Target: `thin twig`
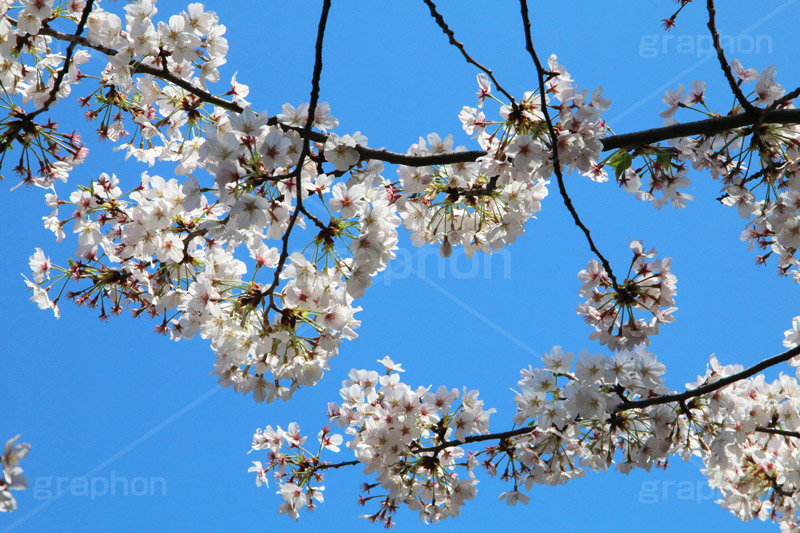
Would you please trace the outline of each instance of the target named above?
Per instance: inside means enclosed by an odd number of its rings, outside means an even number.
[[[532,44],[531,28],[526,0],[520,0],[521,12],[526,41],[526,49],[533,60],[536,68],[538,78],[541,106],[551,140],[552,148],[554,173],[556,176],[560,192],[564,203],[571,215],[575,223],[583,232],[592,252],[599,258],[608,275],[614,289],[618,294],[621,290],[609,262],[596,246],[591,236],[590,231],[581,220],[567,192],[560,166],[558,143],[558,139],[547,107],[545,85],[545,71]]]
[[[515,100],[500,84],[494,76],[492,70],[479,63],[468,54],[463,44],[455,39],[454,33],[446,23],[442,16],[437,10],[435,3],[431,0],[423,0],[428,7],[437,24],[448,37],[450,44],[457,48],[461,53],[467,62],[475,66],[487,74],[490,79],[501,93],[508,98],[512,106],[515,107]]]
[[[483,196],[490,195],[495,191],[497,186],[498,176],[495,175],[490,178],[488,183],[484,186],[476,188],[470,189],[456,189],[455,191],[461,196],[466,198]]]
[[[790,101],[800,96],[800,87],[799,87],[790,92],[786,94],[782,97],[771,104],[767,109],[773,109],[777,108]]]
[[[321,463],[317,465],[312,466],[310,470],[316,471],[321,470],[332,469],[336,469],[341,468],[347,466],[354,466],[360,464],[360,461],[356,460],[352,460],[350,461],[345,461],[337,463]]]
[[[707,9],[709,16],[707,25],[711,34],[714,46],[717,53],[718,60],[731,89],[739,102],[747,113],[752,113],[755,109],[752,103],[748,101],[734,77],[729,64],[725,57],[716,25],[716,11],[713,0],[707,0]]]
[[[320,81],[322,69],[322,56],[324,35],[329,11],[331,4],[331,0],[324,0],[318,28],[315,49],[315,61],[312,78],[312,87],[307,119],[303,131],[303,146],[297,164],[298,174],[296,178],[296,207],[290,218],[289,222],[282,239],[282,249],[272,283],[268,289],[261,294],[270,296],[270,308],[275,308],[274,301],[274,291],[278,286],[282,272],[289,254],[288,248],[291,231],[303,207],[302,202],[302,168],[310,149],[310,140],[309,135],[314,122],[316,109],[320,91]]]
[[[323,231],[327,230],[329,228],[321,220],[309,212],[305,206],[300,206],[300,212],[304,215]]]
[[[75,32],[66,52],[63,66],[57,74],[52,88],[48,97],[43,104],[42,107],[37,110],[27,114],[26,118],[29,122],[39,114],[48,110],[55,101],[64,79],[70,68],[73,54],[78,39],[82,33],[86,24],[90,13],[92,9],[94,0],[88,0],[83,10]]]
[[[437,454],[441,451],[448,448],[461,445],[490,440],[502,440],[513,437],[524,435],[542,429],[536,426],[518,428],[502,432],[468,436],[461,440],[452,440],[443,442],[439,445],[427,448],[421,448],[413,450],[416,453],[432,453]]]

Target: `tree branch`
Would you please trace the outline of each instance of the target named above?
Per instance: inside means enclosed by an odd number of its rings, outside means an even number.
[[[779,435],[789,437],[800,438],[800,432],[785,430],[774,428],[767,428],[759,427],[754,430],[758,432],[775,435]]]
[[[310,468],[314,471],[332,469],[336,469],[348,466],[355,466],[361,463],[357,460],[352,460],[350,461],[345,461],[337,463],[321,463]]]
[[[553,166],[562,198],[575,223],[583,232],[592,252],[599,258],[609,277],[615,291],[619,294],[620,288],[609,262],[596,246],[591,236],[590,231],[581,220],[566,190],[559,159],[558,138],[547,108],[545,85],[545,75],[546,71],[543,67],[533,46],[531,32],[531,28],[526,0],[520,0],[521,12],[526,42],[526,49],[533,60],[537,71],[541,104],[552,146]]]
[[[761,124],[800,124],[800,109],[756,109],[757,113],[751,114],[742,113],[717,117],[609,136],[599,140],[603,145],[603,152],[623,148],[631,149],[676,138],[700,135],[713,135],[740,128]],[[418,156],[393,152],[383,149],[375,149],[356,146],[363,159],[375,159],[394,164],[400,164],[408,166],[423,166],[472,162],[487,153],[480,150]]]
[[[492,70],[479,63],[470,56],[465,49],[463,44],[455,39],[454,33],[445,22],[441,14],[437,11],[435,3],[431,0],[423,0],[428,7],[431,14],[440,28],[448,36],[450,44],[457,48],[465,58],[467,62],[475,66],[488,75],[499,91],[510,100],[512,107],[516,106],[515,100],[500,84],[493,75]]]
[[[30,121],[41,113],[47,111],[57,98],[57,94],[65,77],[69,70],[77,41],[82,33],[87,22],[90,13],[92,9],[94,0],[88,0],[84,8],[75,33],[71,35],[72,38],[66,52],[63,66],[59,71],[56,77],[52,88],[48,97],[43,104],[41,108],[26,115],[26,119]]]
[[[759,115],[743,113],[712,118],[610,136],[600,140],[605,151],[627,148],[631,149],[675,138],[699,135],[712,135],[739,128],[760,124],[800,124],[800,109],[775,109],[771,107],[766,110],[755,108]],[[478,150],[418,156],[389,151],[383,148],[372,148],[359,145],[356,148],[362,160],[379,160],[387,163],[418,167],[423,166],[455,164],[475,161],[486,154],[483,150]],[[238,104],[215,96],[166,71],[147,65],[140,64],[136,67],[136,72],[152,75],[174,84],[195,95],[203,101],[239,114],[244,109]],[[44,26],[39,34],[78,44],[99,51],[107,55],[116,55],[116,50],[92,44],[84,37],[68,34]],[[325,143],[327,135],[312,131],[307,135],[312,141]],[[800,95],[800,87],[776,102],[782,104]],[[278,121],[276,117],[270,117],[268,124],[277,125]],[[303,129],[280,125],[285,128],[301,132]],[[6,17],[10,23],[16,25],[16,20]]]
[[[750,377],[761,371],[786,361],[800,354],[800,345],[785,352],[764,360],[743,371],[695,389],[688,390],[680,394],[666,395],[635,401],[627,401],[616,408],[612,414],[635,409],[639,409],[655,405],[670,403],[677,403],[682,404],[688,399],[713,392],[733,383]],[[468,436],[461,440],[452,440],[443,442],[437,446],[415,449],[413,453],[437,453],[447,448],[478,442],[490,440],[500,440],[523,435],[542,429],[536,426],[528,426],[497,433]],[[791,431],[773,428],[756,428],[756,432],[766,433],[800,438],[800,432]]]
[[[304,162],[310,151],[310,140],[309,136],[315,117],[315,113],[320,91],[320,81],[322,69],[322,52],[324,36],[328,15],[331,5],[331,0],[324,0],[319,22],[315,47],[315,61],[312,78],[312,87],[307,119],[303,131],[303,146],[296,166],[298,170],[296,180],[296,207],[290,219],[282,240],[282,251],[275,272],[273,281],[269,288],[261,294],[269,295],[271,308],[275,308],[274,303],[274,291],[279,283],[281,274],[289,254],[288,247],[290,234],[300,213],[303,209],[302,198],[302,170]]]
[[[244,110],[239,104],[217,97],[205,90],[200,88],[162,68],[158,68],[141,63],[131,63],[132,73],[142,73],[152,75],[169,82],[191,93],[206,102],[236,113],[240,113]],[[104,46],[93,44],[86,38],[79,35],[68,34],[53,29],[45,25],[40,31],[39,34],[70,42],[71,47],[77,44],[99,51],[108,56],[118,55],[118,51]],[[16,20],[6,17],[15,26]]]
[[[761,124],[800,124],[800,109],[788,109],[772,110],[755,108],[757,112],[751,114],[742,113],[717,117],[634,132],[607,137],[601,140],[603,144],[603,151],[621,148],[634,148],[658,142],[675,138],[699,135],[712,135],[739,128]]]
[[[800,354],[800,345],[791,349],[762,361],[738,373],[730,375],[712,383],[709,383],[695,389],[691,389],[678,394],[664,395],[640,400],[623,402],[613,411],[616,413],[628,410],[675,402],[685,401],[685,400],[713,392],[731,384],[754,375],[768,368],[789,360]]]
[[[319,228],[324,231],[328,229],[328,228],[320,219],[309,212],[305,206],[300,206],[300,212],[306,216],[310,220]]]
[[[503,432],[469,436],[465,437],[463,441],[457,440],[446,441],[434,447],[414,449],[414,453],[432,453],[437,454],[441,451],[448,448],[477,442],[481,442],[489,440],[502,440],[509,438],[527,434],[540,429],[535,425],[530,427],[523,427]]]
[[[709,19],[707,25],[711,34],[713,42],[717,55],[719,63],[734,95],[747,113],[751,113],[756,110],[752,103],[750,103],[744,95],[739,85],[734,78],[729,64],[725,57],[723,49],[721,45],[718,31],[716,27],[716,11],[713,0],[707,0],[707,10],[709,15]]]

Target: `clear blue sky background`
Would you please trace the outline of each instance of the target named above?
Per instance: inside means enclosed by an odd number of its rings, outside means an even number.
[[[290,404],[259,405],[228,390],[215,391],[211,352],[203,340],[177,343],[153,334],[149,320],[123,317],[101,324],[94,311],[63,305],[59,322],[30,302],[20,275],[37,245],[62,265],[75,246],[74,239],[58,245],[40,223],[47,210],[40,190],[7,191],[16,183],[10,176],[0,184],[0,228],[5,256],[0,264],[2,344],[0,440],[21,433],[34,450],[22,464],[32,483],[56,493],[56,478],[163,478],[152,496],[88,495],[18,492],[19,511],[0,516],[0,531],[200,531],[279,528],[284,531],[361,531],[380,527],[359,519],[356,499],[363,476],[358,468],[327,475],[324,506],[296,522],[275,512],[280,502],[274,487],[256,489],[247,451],[255,428],[298,421],[312,439],[324,421],[325,402],[338,400],[339,385],[351,368],[378,368],[376,360],[388,354],[407,368],[403,379],[410,384],[478,388],[488,405],[499,409],[490,426],[497,431],[510,427],[517,374],[557,343],[571,351],[603,349],[587,340],[590,331],[573,310],[579,302],[577,273],[592,256],[553,188],[537,220],[529,221],[525,237],[496,257],[478,257],[475,271],[458,250],[449,261],[439,260],[436,249],[413,249],[403,236],[403,260],[378,279],[362,301],[360,338],[345,345],[320,386],[299,392]],[[796,285],[774,276],[774,264],[760,269],[738,237],[744,226],[735,211],[717,204],[719,185],[696,173],[691,191],[697,198],[685,209],[656,211],[612,186],[573,176],[566,182],[577,206],[601,248],[620,269],[630,262],[629,239],[640,239],[672,258],[678,280],[677,321],[664,327],[651,346],[668,368],[668,385],[678,390],[703,371],[712,352],[724,362],[749,364],[781,350],[782,334],[798,311]],[[422,1],[387,2],[334,1],[325,41],[322,95],[340,121],[339,134],[361,130],[372,145],[402,151],[429,132],[454,133],[458,143],[476,148],[462,132],[457,116],[462,106],[474,104],[476,70],[465,63],[431,19]],[[554,52],[583,89],[603,85],[613,104],[605,117],[617,133],[661,126],[662,92],[698,78],[708,81],[711,104],[724,113],[731,99],[718,65],[707,47],[704,4],[688,6],[669,35],[658,24],[674,10],[674,2],[583,2],[533,2],[534,41],[542,57]],[[561,487],[534,487],[529,506],[506,507],[496,496],[509,487],[482,474],[478,498],[465,506],[461,517],[434,527],[439,532],[489,529],[702,531],[775,530],[775,525],[743,524],[714,504],[696,459],[684,464],[677,460],[667,471],[593,474]],[[231,52],[223,73],[250,85],[253,108],[276,114],[284,102],[303,103],[308,97],[320,2],[208,1],[227,27]],[[526,56],[517,2],[442,1],[441,12],[474,57],[494,69],[500,82],[516,96],[535,87],[534,69]],[[758,69],[777,63],[779,81],[790,90],[800,83],[797,61],[799,1],[755,3],[738,0],[719,3],[720,33],[735,37],[729,56]],[[92,125],[78,120],[76,112],[61,108],[56,114],[66,128],[80,127],[93,148],[90,158],[59,191],[61,195],[105,171],[113,171],[128,184],[137,183],[143,168],[93,141]],[[424,528],[416,514],[400,512],[400,532]],[[159,18],[164,20],[186,6],[178,1],[161,0]],[[171,167],[156,170],[170,178]],[[697,118],[684,112],[679,121]]]

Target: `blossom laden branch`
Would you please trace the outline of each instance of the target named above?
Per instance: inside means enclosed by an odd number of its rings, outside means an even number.
[[[740,382],[767,369],[787,361],[800,354],[800,345],[778,355],[768,358],[749,368],[738,373],[730,375],[703,386],[676,394],[665,394],[634,401],[627,400],[623,395],[622,400],[612,412],[612,416],[628,411],[644,409],[658,405],[673,404],[678,404],[683,414],[691,418],[691,408],[686,410],[686,401],[695,398],[707,395],[734,383]],[[459,439],[446,440],[434,446],[426,447],[413,447],[413,453],[418,454],[437,454],[446,449],[479,442],[494,441],[502,442],[507,439],[524,435],[545,429],[536,425],[531,425],[503,431],[476,435],[469,435]],[[768,427],[757,427],[753,431],[769,434],[800,438],[800,432]],[[329,465],[321,464],[318,468],[335,468],[358,464],[357,460]]]
[[[215,96],[208,91],[194,85],[164,68],[159,68],[139,62],[140,63],[132,63],[132,72],[136,72],[154,76],[175,85],[196,96],[205,102],[236,113],[242,113],[245,109],[237,103]],[[95,50],[112,57],[118,55],[119,51],[102,45],[91,43],[88,39],[77,34],[70,34],[58,31],[45,25],[38,34],[70,42],[72,47],[76,44]],[[14,20],[7,16],[6,18],[16,25]]]
[[[27,114],[27,120],[30,121],[39,114],[48,110],[55,101],[64,79],[72,64],[72,58],[77,44],[83,31],[93,7],[94,0],[88,0],[83,10],[75,32],[71,37],[70,42],[65,55],[64,64],[57,74],[50,92],[47,98],[39,109]]]
[[[757,113],[749,114],[742,113],[716,117],[695,121],[681,123],[629,133],[610,136],[602,140],[604,151],[622,148],[634,148],[667,140],[702,135],[710,137],[724,132],[761,124],[800,124],[800,109],[778,109],[774,110],[757,108]]]
[[[721,116],[632,132],[607,136],[599,140],[602,144],[602,151],[608,151],[622,149],[632,149],[668,140],[699,135],[713,136],[727,131],[759,124],[800,124],[800,109],[757,109],[759,116],[743,114]],[[373,159],[389,163],[415,167],[420,166],[443,165],[473,162],[486,155],[486,151],[478,150],[426,155],[417,155],[394,152],[387,150],[359,146],[356,148],[364,160]]]
[[[760,124],[800,124],[800,109],[774,109],[777,105],[785,103],[800,94],[800,88],[785,96],[767,109],[754,108],[758,113],[747,114],[743,113],[716,117],[627,133],[611,135],[598,140],[602,143],[602,151],[608,151],[622,149],[632,149],[676,138],[703,135],[711,136],[735,129]],[[414,167],[455,164],[473,162],[487,153],[481,150],[420,155],[395,152],[382,148],[374,148],[361,145],[356,145],[361,160],[377,160],[392,164],[397,164]],[[209,92],[192,84],[168,71],[138,62],[134,67],[137,72],[154,76],[175,85],[196,96],[202,101],[236,113],[244,112],[240,104],[213,95]],[[100,45],[91,43],[84,37],[57,31],[45,25],[39,34],[78,44],[99,51],[110,56],[118,54],[116,50]],[[328,135],[313,131],[308,136],[314,142],[326,142]],[[269,117],[268,125],[279,125],[277,117]],[[302,132],[302,128],[282,125],[282,127]],[[5,17],[15,24],[14,18]]]
[[[718,380],[693,389],[689,389],[681,393],[658,396],[632,401],[625,401],[619,405],[615,411],[619,412],[651,406],[684,401],[713,392],[757,374],[762,371],[779,364],[790,360],[800,354],[800,345],[766,359],[740,372],[722,378]]]
[[[380,518],[386,525],[400,503],[419,510],[423,521],[438,521],[458,514],[458,508],[475,495],[475,467],[482,466],[493,476],[505,468],[501,478],[513,484],[513,490],[499,495],[501,500],[529,502],[520,489],[530,490],[535,484],[559,485],[590,471],[606,471],[615,461],[623,474],[635,468],[666,467],[671,455],[700,455],[707,466],[710,484],[724,492],[746,490],[740,496],[771,499],[782,522],[793,520],[791,501],[799,494],[790,472],[797,444],[787,438],[776,444],[763,434],[797,438],[800,421],[793,401],[774,397],[782,385],[796,391],[796,381],[783,378],[770,384],[742,377],[738,387],[706,392],[707,399],[688,404],[665,393],[663,364],[641,347],[609,357],[582,351],[572,372],[573,355],[555,347],[541,358],[545,368],[523,369],[517,387],[515,424],[523,425],[504,432],[488,432],[489,416],[495,409],[485,409],[477,391],[425,387],[411,388],[398,378],[403,369],[387,357],[379,361],[387,367],[386,374],[352,369],[340,392],[342,404],[328,403],[328,418],[353,439],[346,444],[359,460],[330,463],[319,459],[322,451],[338,452],[344,439],[327,425],[318,433],[319,452],[311,453],[297,423],[287,429],[258,429],[253,438],[253,451],[269,450],[269,464],[254,463],[260,485],[271,470],[290,513],[321,499],[319,486],[325,469],[363,465],[366,474],[376,474],[378,483],[363,485],[369,497],[360,497],[361,504],[378,498],[381,510],[367,518]],[[631,407],[632,401],[615,410],[627,396],[652,396],[671,397],[670,405]],[[722,460],[735,462],[736,475],[719,482],[713,475]],[[705,380],[730,373],[734,367],[720,367],[713,355]],[[743,456],[724,457],[734,435],[742,442]],[[754,478],[765,480],[769,492],[747,490]],[[492,441],[484,450],[466,452],[464,445]],[[379,486],[389,492],[383,497],[369,493]],[[433,484],[437,487],[434,495],[422,491]],[[724,504],[736,513],[736,500]],[[762,460],[767,445],[772,453]]]
[[[632,149],[668,140],[699,135],[713,136],[727,131],[759,124],[800,124],[800,109],[757,109],[758,116],[741,113],[732,115],[721,116],[632,132],[607,136],[599,140],[602,144],[602,151],[608,151],[622,149]],[[394,164],[401,164],[407,166],[420,166],[441,165],[473,162],[487,153],[480,150],[428,155],[413,155],[394,152],[383,149],[374,149],[359,146],[357,149],[364,159],[375,159]]]
[[[796,130],[763,127],[783,91],[774,81],[774,67],[766,70],[755,91],[765,108],[718,118],[708,109],[709,121],[745,118],[751,129],[675,141],[670,148],[646,145],[631,153],[621,150],[604,161],[599,153],[620,139],[608,136],[602,113],[610,104],[599,89],[581,91],[552,54],[545,69],[533,48],[527,2],[520,0],[528,50],[537,69],[538,89],[500,106],[499,119],[488,121],[482,111],[466,106],[459,117],[467,134],[476,136],[482,151],[462,152],[451,137],[431,133],[402,154],[368,148],[364,135],[328,133],[339,124],[319,100],[323,39],[330,2],[325,1],[319,23],[310,102],[297,108],[286,103],[278,116],[255,112],[244,99],[249,88],[231,79],[232,103],[196,86],[195,68],[201,68],[200,84],[217,81],[225,47],[209,44],[224,32],[215,15],[196,3],[154,31],[152,3],[131,4],[124,31],[120,18],[98,9],[87,36],[62,34],[72,47],[84,40],[117,47],[93,95],[104,115],[117,122],[113,141],[126,136],[122,115],[132,117],[140,143],[123,145],[141,161],[174,160],[185,182],[142,174],[141,186],[124,194],[116,177],[103,174],[62,201],[53,191],[46,200],[54,210],[45,222],[61,240],[65,224],[72,223],[80,246],[66,268],[54,266],[39,248],[31,258],[33,302],[58,314],[57,303],[67,282],[90,281],[90,286],[66,295],[80,305],[100,306],[102,320],[134,304],[133,313],[163,317],[156,330],[178,340],[202,333],[217,354],[213,372],[222,384],[259,401],[290,398],[295,389],[318,382],[342,340],[355,337],[354,302],[394,255],[401,215],[415,243],[436,242],[446,257],[456,245],[489,253],[513,242],[540,207],[554,173],[565,205],[599,259],[579,273],[586,302],[578,309],[597,330],[591,335],[617,353],[611,356],[582,352],[572,372],[572,356],[555,349],[544,357],[545,368],[522,370],[513,430],[489,434],[489,415],[476,391],[413,389],[398,380],[399,367],[385,357],[386,375],[354,370],[340,392],[344,403],[328,405],[329,422],[346,428],[357,461],[321,462],[322,450],[337,451],[344,438],[323,427],[317,453],[306,448],[298,429],[258,432],[253,449],[270,449],[268,468],[255,462],[259,485],[269,469],[277,470],[287,514],[322,501],[321,471],[359,464],[379,474],[379,484],[388,491],[372,519],[389,524],[399,502],[419,510],[424,521],[437,521],[452,515],[475,494],[477,456],[487,470],[513,482],[513,490],[500,495],[510,504],[526,500],[519,487],[563,483],[587,470],[606,470],[618,454],[622,471],[664,464],[671,454],[697,453],[716,465],[735,435],[740,477],[732,482],[728,471],[710,484],[741,492],[755,475],[777,513],[790,512],[797,484],[781,477],[772,464],[760,464],[765,441],[787,453],[796,443],[766,435],[794,436],[800,426],[795,400],[789,393],[797,382],[783,376],[765,389],[759,381],[719,384],[739,370],[713,364],[690,395],[670,394],[663,381],[664,365],[643,348],[660,323],[670,321],[675,285],[668,258],[658,259],[638,241],[631,242],[634,258],[625,281],[618,283],[566,192],[564,173],[576,171],[597,182],[609,179],[603,165],[614,166],[619,182],[635,178],[634,156],[664,178],[641,197],[680,183],[688,161],[725,181],[726,202],[741,196],[745,212],[753,204],[744,191],[750,181],[765,178],[781,197],[761,213],[768,220],[773,207],[795,207],[796,146]],[[800,245],[798,225],[793,210],[754,229],[754,239],[782,256],[782,269]],[[734,150],[747,134],[757,139],[755,150],[769,168],[748,174]],[[320,230],[305,250],[289,255],[290,236],[303,222],[302,214]],[[399,182],[383,178],[381,161],[408,161],[398,172]],[[467,60],[471,59],[430,1],[432,16]],[[52,93],[28,86],[13,93],[45,102]],[[232,254],[244,244],[255,266],[246,280],[247,265]],[[687,96],[692,104],[703,101],[705,83],[697,83]],[[460,445],[498,440],[486,450],[466,453]],[[665,99],[670,108],[687,107],[681,90]],[[330,216],[329,224],[310,213],[312,199]],[[488,77],[479,73],[479,103],[489,92]],[[192,174],[201,168],[214,178],[203,187]],[[639,311],[652,312],[654,320],[642,327]],[[755,74],[732,65],[742,82]],[[59,219],[58,208],[70,204],[68,218]],[[674,206],[689,197],[670,193]],[[280,251],[267,245],[269,239],[282,242]],[[273,280],[265,290],[258,273]]]

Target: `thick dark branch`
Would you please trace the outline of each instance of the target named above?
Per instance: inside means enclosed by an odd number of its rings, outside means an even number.
[[[413,453],[432,453],[437,454],[441,451],[448,448],[461,445],[492,440],[497,440],[501,441],[509,438],[527,434],[539,429],[541,429],[535,426],[523,427],[503,432],[469,436],[465,437],[464,440],[454,440],[446,441],[434,447],[414,449]]]
[[[717,53],[718,60],[731,89],[739,102],[748,114],[755,110],[753,104],[748,101],[734,77],[721,45],[718,31],[716,27],[716,11],[713,0],[707,0],[707,10],[709,15],[709,19],[707,25],[712,37],[714,46]]]
[[[744,113],[717,117],[691,122],[674,124],[674,125],[612,136],[601,140],[604,151],[622,148],[634,148],[658,142],[675,138],[699,135],[713,135],[739,128],[761,124],[800,124],[800,109],[765,110],[756,108],[757,112],[752,114]]]
[[[601,139],[604,152],[624,148],[635,148],[675,138],[702,135],[710,136],[735,129],[760,124],[800,124],[800,109],[789,109],[767,110],[759,109],[757,114],[742,113],[705,119],[611,136]],[[356,146],[363,160],[374,159],[393,164],[399,164],[413,167],[473,162],[487,153],[480,150],[427,155],[421,156],[392,152],[385,149],[376,149],[360,146]],[[312,140],[324,142],[326,138],[323,134],[312,132]]]
[[[31,120],[39,114],[48,110],[55,101],[64,79],[69,70],[76,45],[76,40],[72,40],[69,45],[66,52],[63,66],[57,74],[51,91],[41,108],[27,115],[27,120]],[[82,12],[75,34],[70,36],[74,39],[79,39],[87,22],[90,13],[93,7],[94,0],[88,0]]]
[[[606,137],[600,140],[603,146],[603,152],[623,148],[631,149],[676,138],[703,135],[711,136],[735,129],[761,124],[800,124],[800,109],[788,109],[766,110],[757,108],[758,113],[752,114],[742,113],[711,118]],[[400,164],[408,166],[423,166],[472,162],[487,154],[480,150],[418,156],[393,152],[383,149],[375,149],[358,146],[357,148],[363,159],[375,159],[394,164]]]
[[[545,83],[546,68],[544,69],[533,46],[531,32],[531,28],[526,0],[520,0],[521,11],[526,43],[526,49],[534,62],[538,77],[541,107],[551,140],[552,148],[554,174],[556,175],[560,193],[564,203],[571,215],[575,223],[583,232],[592,252],[599,258],[609,277],[615,291],[619,294],[620,288],[609,262],[596,246],[591,236],[590,231],[581,220],[566,190],[559,159],[558,138],[549,114],[546,98]]]
[[[392,152],[385,149],[374,149],[358,145],[356,148],[361,156],[362,160],[374,159],[393,164],[398,164],[415,167],[435,165],[454,164],[476,161],[480,157],[486,155],[486,152],[479,150],[474,151],[452,152],[440,154],[421,155],[423,156]]]
[[[470,56],[465,49],[463,44],[455,39],[454,33],[445,22],[441,14],[437,11],[435,3],[431,0],[423,0],[428,7],[431,14],[442,31],[448,36],[450,44],[457,48],[461,53],[467,62],[475,66],[488,75],[494,84],[501,93],[508,98],[513,107],[515,103],[514,99],[499,83],[493,75],[492,70],[479,63]]]
[[[310,150],[310,140],[309,136],[315,117],[315,113],[319,97],[322,68],[322,56],[324,35],[329,11],[331,4],[331,0],[324,0],[319,22],[315,47],[315,61],[312,78],[312,87],[307,119],[303,131],[303,146],[296,166],[297,170],[296,185],[296,207],[290,218],[289,222],[282,239],[282,251],[275,272],[273,282],[263,294],[268,294],[270,299],[270,307],[274,308],[274,291],[278,286],[282,272],[289,254],[288,246],[291,232],[299,215],[303,209],[302,198],[302,168]]]
[[[676,394],[658,396],[640,400],[623,402],[615,409],[615,413],[634,409],[675,402],[679,402],[713,392],[733,383],[750,377],[766,369],[789,360],[796,356],[800,355],[800,345],[787,351],[764,360],[740,372],[696,388]]]
[[[768,434],[779,435],[789,437],[800,438],[800,432],[785,430],[774,428],[768,428],[758,427],[754,431]]]

